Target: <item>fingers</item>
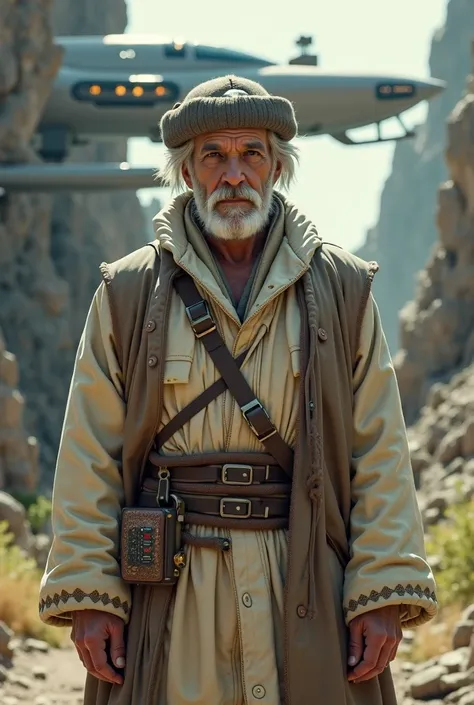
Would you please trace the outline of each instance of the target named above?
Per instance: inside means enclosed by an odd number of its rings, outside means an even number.
[[[357,683],[368,679],[368,674],[372,672],[376,669],[382,649],[386,641],[386,635],[383,633],[377,633],[373,631],[368,631],[365,635],[365,647],[361,661],[354,668],[348,676],[349,681]]]
[[[384,671],[388,664],[395,659],[400,639],[398,633],[394,635],[393,634],[375,633],[370,631],[366,634],[365,641],[366,643],[362,659],[353,669],[348,675],[348,680],[356,684],[365,681],[372,679]]]
[[[363,655],[364,647],[363,625],[362,621],[356,618],[349,625],[350,637],[348,651],[348,662],[349,666],[353,667],[361,661]]]
[[[371,668],[357,677],[353,681],[355,684],[372,679],[384,671],[391,659],[391,655],[393,651],[393,644],[392,640],[387,638],[387,639],[380,650],[377,661],[373,666],[373,660],[370,656],[365,664]]]
[[[85,636],[84,643],[88,651],[88,654],[92,663],[95,676],[102,680],[114,683],[121,684],[123,679],[113,668],[107,661],[106,644],[106,640],[98,635]]]
[[[110,654],[112,661],[117,668],[121,669],[125,667],[125,654],[124,631],[124,625],[122,621],[113,624],[110,630]]]
[[[115,650],[115,656],[114,663],[121,668],[119,659],[122,658],[124,663],[123,624],[121,620],[111,623],[98,619],[96,623],[90,623],[85,626],[79,619],[75,625],[74,631],[71,637],[74,641],[79,658],[89,673],[98,679],[121,685],[124,678],[118,673],[107,660],[107,640],[110,640],[111,652],[113,643]]]

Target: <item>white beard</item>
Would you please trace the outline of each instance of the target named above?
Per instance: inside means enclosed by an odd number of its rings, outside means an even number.
[[[226,186],[216,189],[207,200],[204,188],[198,182],[192,170],[190,169],[197,212],[200,220],[206,232],[217,238],[225,240],[241,240],[249,238],[262,231],[269,221],[273,207],[273,171],[270,175],[264,189],[263,198],[247,184],[236,187]],[[252,207],[240,205],[221,205],[222,214],[215,209],[218,202],[229,198],[244,198],[253,203]]]

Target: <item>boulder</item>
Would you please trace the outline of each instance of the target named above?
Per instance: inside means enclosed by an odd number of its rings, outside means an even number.
[[[470,621],[459,621],[455,626],[453,634],[453,649],[458,649],[462,647],[469,647],[471,639],[474,629],[474,621],[468,620]]]
[[[34,544],[33,536],[26,518],[25,508],[15,499],[7,493],[0,491],[0,522],[6,521],[8,525],[8,529],[14,538],[14,543],[27,553],[30,554]]]

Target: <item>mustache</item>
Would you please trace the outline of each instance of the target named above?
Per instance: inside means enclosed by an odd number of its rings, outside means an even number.
[[[256,208],[260,209],[263,205],[263,200],[256,190],[245,184],[243,184],[237,187],[224,186],[219,188],[211,194],[206,203],[206,206],[209,211],[213,210],[219,201],[233,199],[245,199],[251,202]]]

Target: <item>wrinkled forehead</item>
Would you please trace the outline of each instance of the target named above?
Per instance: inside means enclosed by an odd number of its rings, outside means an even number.
[[[264,149],[268,148],[268,139],[267,130],[259,128],[246,128],[244,129],[225,129],[211,132],[198,136],[195,140],[195,150],[198,152],[205,151],[222,150],[227,151],[240,150],[244,148]]]

